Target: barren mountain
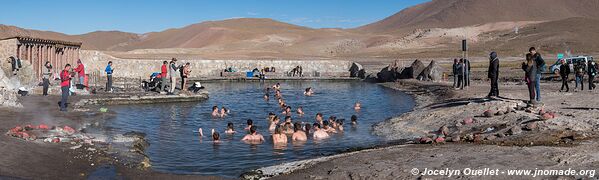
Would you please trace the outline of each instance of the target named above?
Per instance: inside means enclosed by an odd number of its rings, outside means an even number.
[[[405,9],[391,16],[380,21],[357,28],[356,30],[365,32],[376,33],[387,33],[407,31],[411,31],[418,28],[451,28],[507,21],[511,22],[518,21],[551,21],[574,17],[583,17],[599,19],[599,1],[595,0],[435,0]]]

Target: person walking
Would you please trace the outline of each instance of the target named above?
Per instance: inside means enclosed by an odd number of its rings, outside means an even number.
[[[60,104],[60,111],[66,112],[67,111],[66,108],[67,103],[69,94],[70,94],[70,88],[71,74],[70,69],[71,71],[71,66],[70,64],[66,64],[64,68],[60,74],[61,81],[61,85],[60,83],[62,94]]]
[[[470,65],[470,61],[468,59],[464,59],[464,79],[465,77],[464,82],[464,86],[465,86],[469,87],[470,85],[470,72],[471,68]]]
[[[80,84],[83,85],[84,83],[85,72],[85,68],[80,59],[78,59],[77,62],[77,66],[74,70],[78,75],[78,79],[77,77],[78,83],[76,84]]]
[[[529,52],[532,56],[532,57],[535,62],[537,66],[537,71],[535,84],[536,96],[536,100],[537,102],[541,102],[540,87],[540,81],[542,76],[542,72],[544,72],[546,68],[546,65],[544,60],[541,55],[541,54],[536,51],[535,47],[531,47],[530,49],[529,47]]]
[[[488,78],[490,79],[491,83],[491,89],[489,95],[488,93],[488,97],[500,96],[499,95],[498,83],[499,71],[499,60],[498,56],[496,52],[491,52],[490,55],[490,61],[488,71]]]
[[[112,66],[112,61],[109,61],[107,67],[106,65],[105,71],[107,75],[107,79],[106,90],[108,92],[113,92],[112,86],[113,82],[112,73],[113,75],[114,68]]]
[[[595,67],[595,62],[589,61],[588,62],[588,66],[587,64],[588,69],[587,74],[589,78],[588,82],[589,84],[589,90],[593,90],[597,87],[594,84],[594,77],[596,76],[597,72],[596,65]]]
[[[454,59],[454,62],[452,68],[452,73],[454,78],[453,85],[454,88],[457,88],[458,76],[458,67],[457,69],[458,64],[458,60],[456,59]]]
[[[528,88],[529,96],[529,104],[536,104],[536,100],[535,89],[534,85],[535,83],[537,73],[536,72],[537,68],[536,61],[533,60],[533,55],[529,54],[526,54],[526,61],[522,63],[522,68],[525,72],[525,80]]]
[[[169,94],[174,94],[174,92],[176,88],[177,81],[176,80],[179,73],[179,67],[177,67],[176,63],[177,59],[176,58],[172,58],[172,59],[169,66],[169,71],[168,73],[171,81],[171,85],[170,89]]]
[[[47,96],[48,95],[48,91],[50,82],[50,78],[52,74],[52,66],[50,62],[48,61],[46,61],[44,67],[46,68],[42,75],[43,94],[43,96]]]
[[[578,88],[578,84],[580,84],[581,88],[581,90],[584,90],[584,76],[586,67],[585,66],[584,62],[578,62],[575,66],[575,90],[576,92]]]
[[[570,73],[570,68],[568,64],[565,60],[562,59],[561,61],[560,70],[560,75],[562,80],[562,84],[560,92],[562,92],[564,89],[565,86],[566,90],[565,92],[569,92],[568,77]]]
[[[167,81],[169,67],[168,69],[168,63],[167,61],[163,61],[163,63],[161,67],[161,86],[160,91],[167,91],[166,87]]]

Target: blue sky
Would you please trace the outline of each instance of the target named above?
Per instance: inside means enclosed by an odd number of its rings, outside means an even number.
[[[0,4],[5,5],[0,14],[0,24],[12,25],[24,28],[54,31],[69,34],[81,34],[98,30],[115,30],[128,32],[141,33],[160,31],[170,28],[177,28],[204,21],[229,19],[230,18],[271,18],[283,22],[315,28],[351,28],[377,21],[389,16],[407,7],[428,1],[426,0],[221,0],[217,1],[201,0],[62,0],[0,0]]]

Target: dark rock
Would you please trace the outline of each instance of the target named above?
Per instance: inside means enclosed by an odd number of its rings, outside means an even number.
[[[373,74],[369,74],[364,78],[364,82],[375,83],[379,82],[378,81],[377,77],[375,77],[377,76]]]
[[[411,65],[411,66],[406,68],[401,71],[401,73],[399,77],[401,79],[413,79],[417,77],[426,67],[420,60],[415,60]]]
[[[420,72],[417,78],[418,80],[427,81],[438,81],[442,80],[443,76],[443,68],[440,66],[433,60],[429,65]]]
[[[351,66],[349,70],[350,72],[350,77],[358,77],[363,79],[367,76],[365,76],[365,71],[362,65],[359,64],[354,62]]]

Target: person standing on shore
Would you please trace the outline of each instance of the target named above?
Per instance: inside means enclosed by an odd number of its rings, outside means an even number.
[[[188,62],[182,67],[181,72],[181,82],[182,80],[181,86],[181,90],[183,91],[187,91],[187,84],[188,78],[191,72],[190,67],[190,63]]]
[[[71,66],[70,64],[66,64],[63,70],[60,74],[61,81],[61,85],[60,83],[62,94],[60,104],[60,111],[66,112],[66,106],[68,99],[68,98],[70,91],[70,86],[71,76],[70,69],[71,71]]]
[[[597,87],[594,84],[594,77],[596,76],[597,70],[595,64],[595,62],[589,61],[588,62],[588,66],[587,64],[588,69],[587,73],[589,78],[589,90],[593,90]]]
[[[541,102],[540,87],[540,83],[542,72],[544,72],[546,68],[546,65],[544,60],[541,55],[541,54],[536,51],[535,47],[531,47],[530,49],[529,47],[529,52],[532,56],[537,66],[537,71],[535,83],[536,96],[536,100],[537,102]]]
[[[106,90],[104,91],[110,92],[114,91],[112,89],[113,80],[112,76],[114,69],[112,66],[112,61],[109,61],[107,67],[106,65],[105,71],[107,75],[107,79]]]
[[[78,84],[82,84],[83,86],[84,82],[85,72],[85,68],[80,59],[78,59],[77,62],[77,66],[74,70],[76,73],[77,71],[78,77]]]
[[[47,96],[48,94],[49,85],[50,81],[50,78],[52,74],[52,66],[50,62],[48,61],[46,61],[45,65],[44,65],[46,69],[43,73],[42,76],[43,92],[43,96]]]
[[[469,87],[470,85],[470,72],[471,68],[470,67],[470,63],[468,59],[464,59],[464,86],[465,86]]]
[[[496,52],[491,52],[490,55],[490,62],[488,70],[488,78],[490,79],[491,83],[491,88],[490,92],[488,96],[489,97],[499,96],[498,82],[499,74],[499,60],[498,56]]]
[[[168,63],[167,61],[163,61],[163,63],[161,67],[161,85],[160,92],[164,91],[168,91],[165,88],[167,83],[168,69]]]
[[[579,83],[581,87],[581,90],[584,90],[584,76],[586,67],[585,66],[584,62],[578,62],[575,66],[575,91],[577,90],[578,86]]]
[[[536,79],[536,67],[537,69],[536,63],[533,59],[533,57],[531,54],[527,54],[526,57],[526,61],[522,63],[522,68],[525,72],[525,80],[528,88],[529,94],[529,104],[535,104],[535,100],[536,100],[534,82]]]
[[[457,69],[458,64],[458,60],[456,59],[454,59],[454,62],[452,68],[452,73],[454,78],[453,85],[454,88],[457,88],[458,74],[458,67]]]
[[[175,89],[176,87],[177,81],[176,81],[179,69],[176,64],[177,59],[176,58],[172,58],[171,62],[170,62],[168,75],[169,75],[171,81],[171,85],[170,89],[169,94],[174,94]]]
[[[457,77],[458,81],[456,89],[463,89],[464,83],[464,76],[463,72],[464,66],[463,59],[460,59],[459,62],[456,67],[457,73]]]
[[[564,89],[564,87],[566,87],[566,91],[564,92],[569,92],[568,77],[570,73],[570,68],[566,61],[562,59],[561,61],[560,70],[560,74],[562,81],[562,86],[560,91],[561,93]]]

